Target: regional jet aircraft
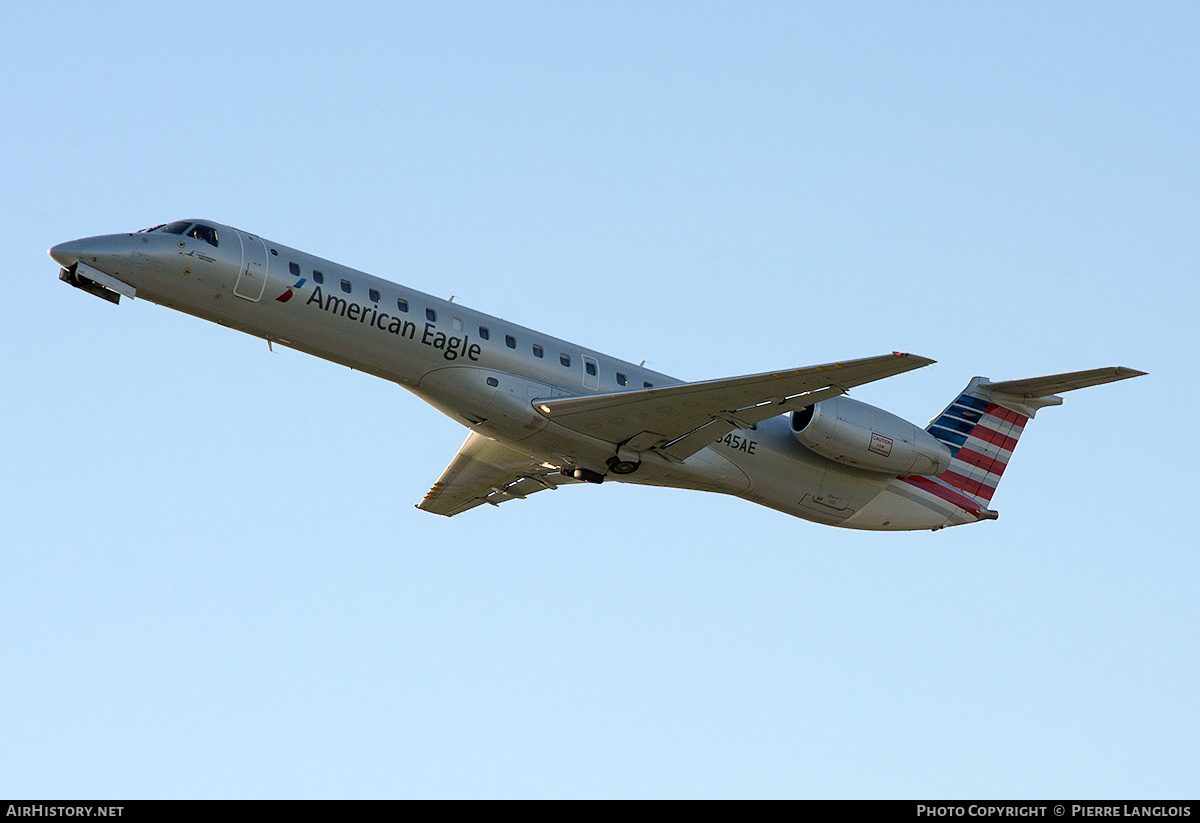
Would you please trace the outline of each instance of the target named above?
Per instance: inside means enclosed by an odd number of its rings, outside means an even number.
[[[925,429],[847,396],[848,389],[930,364],[928,358],[901,353],[690,383],[337,264],[246,232],[206,220],[184,220],[133,233],[98,236],[57,245],[49,251],[65,283],[114,303],[137,296],[397,383],[470,429],[467,439],[417,508],[451,517],[485,503],[496,505],[568,484],[616,481],[724,493],[823,524],[869,530],[936,529],[997,518],[989,504],[1024,426],[1040,408],[1062,403],[1058,393],[1141,375],[1140,371],[1117,367],[998,382],[976,376]]]

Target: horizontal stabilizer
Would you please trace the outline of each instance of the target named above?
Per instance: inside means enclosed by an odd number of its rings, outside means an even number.
[[[1126,379],[1147,374],[1144,372],[1124,367],[1108,367],[1103,368],[1024,379],[984,383],[979,388],[1015,397],[1035,398]]]

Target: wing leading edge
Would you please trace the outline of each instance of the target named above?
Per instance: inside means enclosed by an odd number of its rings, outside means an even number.
[[[678,463],[730,432],[843,393],[850,388],[928,365],[936,361],[915,355],[897,352],[887,355],[812,366],[803,368],[624,392],[565,398],[546,398],[533,401],[536,409],[556,424],[637,452],[652,451]]]

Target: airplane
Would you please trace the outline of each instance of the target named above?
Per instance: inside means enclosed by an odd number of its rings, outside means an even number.
[[[467,439],[417,508],[447,517],[569,485],[615,481],[729,494],[816,523],[862,530],[929,530],[996,519],[990,502],[1019,437],[1040,408],[1062,404],[1060,393],[1146,374],[1131,368],[1113,367],[998,382],[977,376],[924,428],[848,396],[849,389],[936,362],[902,352],[715,380],[687,382],[320,258],[230,226],[191,218],[135,232],[97,236],[55,245],[48,253],[61,267],[60,280],[110,302],[139,297],[396,383],[470,429]]]

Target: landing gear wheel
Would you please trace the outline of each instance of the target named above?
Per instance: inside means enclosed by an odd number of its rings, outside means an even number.
[[[623,461],[618,457],[612,457],[607,461],[607,465],[611,473],[619,475],[628,475],[637,471],[640,467],[640,462]]]

